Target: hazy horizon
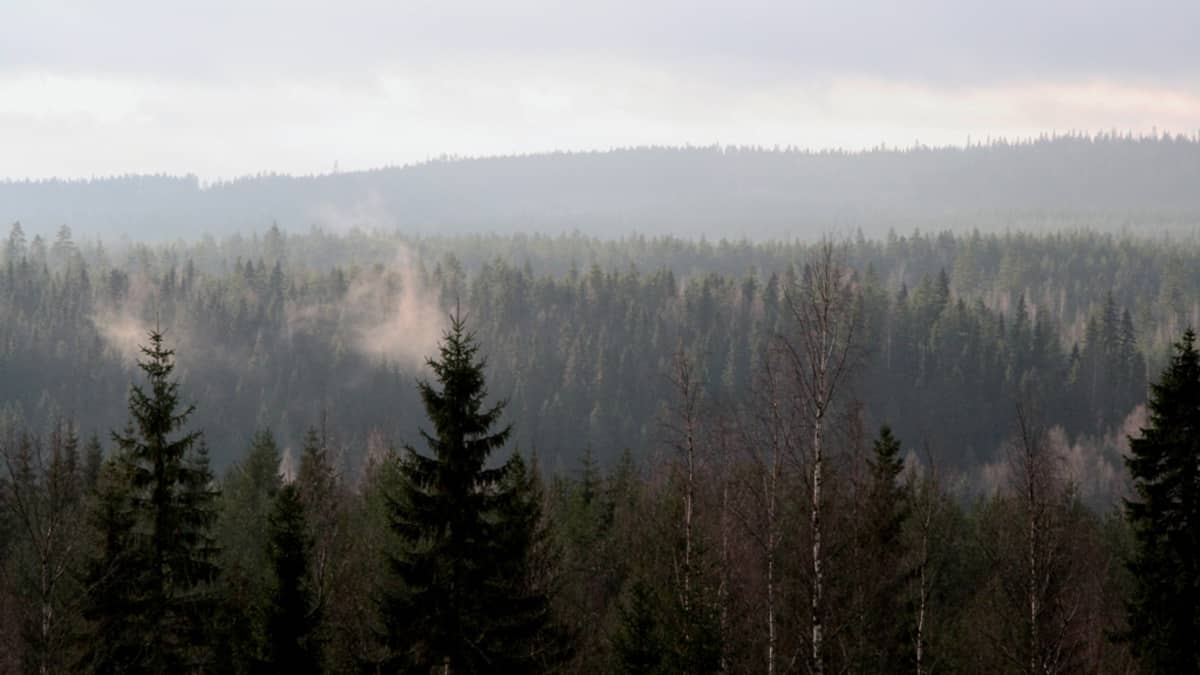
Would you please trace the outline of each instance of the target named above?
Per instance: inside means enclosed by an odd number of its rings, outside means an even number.
[[[786,6],[758,1],[733,7],[674,2],[560,6],[531,0],[505,4],[503,10],[472,0],[421,7],[359,0],[337,4],[218,1],[188,12],[139,0],[124,0],[99,6],[78,2],[14,2],[0,10],[0,148],[0,176],[12,178],[74,178],[134,174],[194,174],[208,182],[263,173],[302,175],[406,165],[444,155],[474,157],[664,145],[736,145],[858,149],[956,144],[993,137],[1023,138],[1072,130],[1194,134],[1200,126],[1200,54],[1189,28],[1200,23],[1200,6],[1174,1],[1135,11],[1119,0],[1046,6],[1029,0],[997,6],[929,0],[897,9],[875,0],[850,6]]]
[[[446,163],[541,158],[560,156],[603,155],[654,150],[678,151],[713,150],[723,153],[734,151],[748,151],[772,153],[796,153],[815,156],[826,155],[860,156],[877,153],[902,154],[916,150],[943,151],[963,151],[1001,145],[1018,146],[1047,141],[1078,139],[1092,140],[1129,139],[1144,141],[1181,138],[1191,143],[1200,143],[1200,128],[1186,132],[1154,128],[1140,133],[1131,129],[1051,130],[1028,136],[1016,137],[997,135],[967,136],[962,142],[926,143],[916,140],[907,144],[890,144],[884,141],[859,147],[833,146],[798,146],[778,143],[770,144],[740,144],[710,143],[654,144],[585,148],[561,148],[478,155],[442,153],[411,161],[388,163],[352,168],[339,165],[309,172],[278,171],[269,169],[232,175],[206,176],[192,170],[112,173],[97,173],[86,175],[0,176],[0,182],[12,184],[27,182],[52,182],[103,181],[134,177],[195,178],[201,191],[217,186],[265,177],[304,179],[317,179],[340,175],[421,168],[432,164]]]
[[[823,153],[776,149],[659,146],[601,152],[559,153],[440,161],[368,171],[302,176],[267,174],[207,184],[195,176],[133,175],[86,181],[0,181],[0,221],[21,222],[31,233],[54,234],[64,223],[81,236],[126,234],[144,240],[264,230],[274,224],[293,232],[317,226],[343,232],[355,227],[423,233],[582,233],[609,238],[626,234],[724,237],[732,233],[758,241],[816,236],[833,228],[879,235],[893,229],[932,228],[999,230],[1087,227],[1107,232],[1194,231],[1200,209],[1200,136],[1075,136],[1010,143],[974,144],[969,148],[899,148],[885,152]]]

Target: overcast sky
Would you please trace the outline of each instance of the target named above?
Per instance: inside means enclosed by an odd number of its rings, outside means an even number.
[[[12,178],[158,172],[195,173],[208,180],[264,171],[318,173],[409,163],[444,154],[469,156],[654,144],[740,144],[859,148],[878,145],[961,144],[967,140],[1073,130],[1200,132],[1200,1],[1036,0],[879,0],[828,2],[734,2],[623,0],[544,2],[529,0],[330,1],[0,0],[0,176]]]

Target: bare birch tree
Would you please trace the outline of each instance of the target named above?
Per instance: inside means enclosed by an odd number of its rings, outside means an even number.
[[[65,589],[73,580],[72,572],[77,564],[83,519],[81,515],[82,494],[78,471],[78,438],[70,425],[60,420],[54,426],[47,443],[24,433],[7,438],[2,453],[8,476],[9,491],[3,501],[17,530],[25,556],[17,571],[17,586],[31,603],[23,602],[28,646],[36,671],[44,674],[57,671],[67,664],[66,652],[73,620],[78,610],[79,594],[68,594]]]
[[[914,559],[912,563],[913,572],[910,579],[914,604],[912,635],[916,675],[925,675],[932,670],[929,652],[930,628],[933,621],[932,594],[938,580],[940,570],[934,552],[939,543],[935,540],[938,522],[945,507],[944,497],[936,464],[931,452],[926,448],[926,467],[923,476],[909,475],[910,498],[912,506],[909,522],[915,541],[911,548]]]
[[[819,675],[825,671],[824,637],[826,609],[824,599],[826,588],[824,562],[824,489],[827,476],[827,445],[828,425],[859,356],[856,334],[859,322],[859,304],[855,295],[853,275],[845,260],[844,248],[827,239],[819,244],[785,297],[791,325],[781,340],[796,388],[795,404],[808,433],[808,444],[801,460],[808,473],[811,553],[810,605],[811,613],[810,670]]]
[[[1028,405],[1016,406],[1016,430],[1006,458],[1009,482],[1007,493],[998,504],[1000,512],[992,515],[997,524],[983,530],[984,549],[997,572],[991,612],[998,624],[989,632],[999,654],[1013,667],[1029,675],[1074,672],[1083,667],[1079,659],[1084,640],[1082,630],[1089,608],[1090,580],[1081,578],[1080,555],[1090,530],[1080,513],[1071,485],[1064,479],[1060,457],[1048,441],[1046,431],[1035,419]]]
[[[675,407],[662,423],[668,438],[668,442],[674,450],[683,490],[683,503],[681,527],[683,536],[682,560],[676,565],[679,584],[679,594],[678,601],[685,617],[689,617],[693,609],[694,598],[696,509],[697,485],[700,458],[699,453],[701,388],[696,376],[694,361],[681,349],[676,353],[670,379],[677,398]],[[694,637],[689,633],[690,622],[685,619],[683,637],[685,645]]]
[[[766,635],[765,654],[767,675],[775,675],[780,660],[779,637],[779,619],[781,600],[778,557],[786,534],[784,500],[786,489],[789,483],[788,460],[794,453],[797,442],[795,421],[791,416],[794,410],[788,403],[790,396],[776,364],[778,357],[767,355],[755,391],[755,404],[743,427],[744,442],[750,467],[750,478],[746,487],[752,501],[739,514],[748,534],[762,554],[763,568],[763,626]]]

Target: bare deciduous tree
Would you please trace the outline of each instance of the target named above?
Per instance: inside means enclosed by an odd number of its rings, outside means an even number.
[[[910,476],[909,481],[912,509],[910,519],[915,535],[915,544],[912,548],[913,557],[910,581],[915,602],[915,610],[913,620],[913,644],[916,675],[924,675],[931,671],[928,649],[932,609],[931,596],[939,577],[939,568],[934,555],[937,522],[945,505],[940,480],[932,454],[926,447],[926,466],[923,477]]]
[[[824,673],[825,588],[823,511],[824,507],[824,486],[827,476],[827,444],[828,424],[859,355],[856,334],[859,322],[859,304],[855,295],[853,273],[845,262],[843,249],[827,239],[819,244],[785,298],[792,326],[780,338],[796,388],[795,404],[808,432],[808,443],[802,461],[809,478],[809,504],[811,552],[811,652],[810,669],[817,674]]]
[[[695,549],[697,473],[699,469],[701,424],[700,409],[702,392],[693,361],[681,348],[676,354],[670,379],[677,397],[676,407],[662,422],[670,446],[674,449],[682,483],[683,495],[683,511],[682,516],[683,544],[682,559],[677,566],[680,592],[678,600],[685,616],[693,610],[693,587],[695,571]],[[688,622],[684,621],[684,642],[693,638],[688,632]]]
[[[1089,616],[1094,594],[1092,581],[1082,577],[1081,554],[1091,530],[1080,509],[1072,487],[1063,475],[1061,458],[1048,441],[1047,433],[1027,404],[1016,405],[1016,432],[1007,450],[1008,487],[990,518],[994,522],[982,531],[983,548],[995,571],[991,608],[996,624],[988,630],[998,652],[1010,665],[1030,675],[1074,672],[1084,667],[1079,658],[1084,641],[1081,628]]]
[[[83,523],[81,486],[78,470],[78,438],[70,425],[60,420],[55,425],[47,442],[24,433],[8,435],[1,453],[8,476],[8,491],[3,502],[17,530],[16,535],[28,557],[15,569],[17,589],[24,589],[29,600],[21,603],[31,657],[38,673],[50,673],[65,667],[67,646],[80,595],[67,593],[65,588],[72,580],[71,573],[77,563]]]

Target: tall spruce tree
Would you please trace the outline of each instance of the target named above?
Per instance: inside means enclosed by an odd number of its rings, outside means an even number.
[[[874,443],[872,456],[868,461],[870,476],[863,512],[862,549],[864,556],[857,574],[862,590],[859,631],[864,649],[856,656],[860,661],[856,667],[863,672],[905,672],[909,671],[906,623],[901,617],[903,587],[905,580],[902,567],[904,553],[901,535],[907,508],[906,491],[899,481],[904,465],[900,442],[885,424]]]
[[[319,637],[320,618],[311,576],[311,560],[312,544],[299,491],[293,483],[282,487],[275,498],[270,516],[268,549],[273,569],[274,587],[266,614],[267,626],[266,672],[316,675],[322,671],[321,643]]]
[[[1127,463],[1137,496],[1126,501],[1126,514],[1136,539],[1136,551],[1130,565],[1134,580],[1134,593],[1129,605],[1129,637],[1133,651],[1140,656],[1146,672],[1200,673],[1200,537],[1200,360],[1195,347],[1195,334],[1190,328],[1183,336],[1159,381],[1151,386],[1149,423],[1138,438],[1131,438]]]
[[[221,511],[217,526],[218,539],[221,547],[222,590],[221,652],[228,664],[226,670],[246,673],[265,637],[263,622],[257,612],[270,598],[273,575],[267,547],[262,543],[268,540],[269,519],[276,495],[281,487],[280,452],[270,430],[260,430],[252,437],[246,457],[228,471],[222,486]]]
[[[211,655],[208,632],[213,599],[210,586],[216,575],[215,546],[211,532],[215,518],[215,493],[207,454],[198,431],[183,431],[195,406],[182,406],[178,382],[171,378],[174,351],[165,347],[162,332],[156,329],[149,334],[150,346],[141,348],[145,359],[137,363],[148,379],[149,390],[132,384],[129,396],[130,423],[124,432],[113,432],[113,440],[124,459],[134,520],[133,543],[136,549],[137,597],[130,616],[123,617],[140,641],[137,660],[126,672],[187,672],[202,666]]]
[[[488,468],[489,455],[505,446],[512,427],[497,429],[505,403],[488,406],[483,359],[460,314],[454,314],[436,359],[427,361],[439,386],[423,381],[418,387],[434,433],[421,432],[433,455],[423,455],[409,445],[401,465],[398,490],[389,497],[390,525],[399,542],[387,557],[394,579],[383,600],[383,618],[392,655],[388,670],[398,672],[508,673],[536,672],[544,668],[543,634],[548,622],[546,597],[531,580],[540,504],[530,497],[532,484],[519,454],[500,467]]]

